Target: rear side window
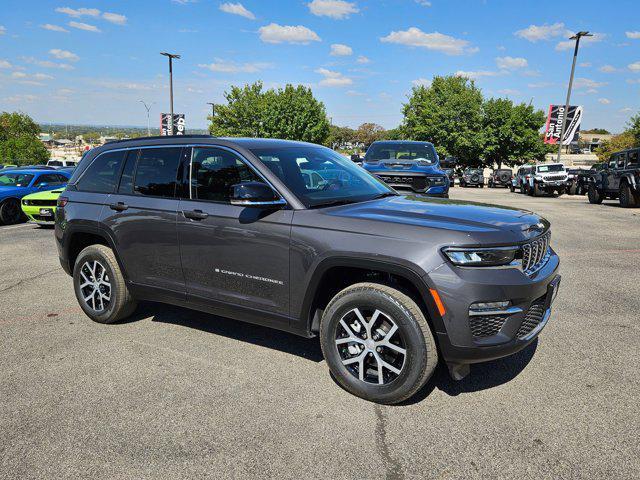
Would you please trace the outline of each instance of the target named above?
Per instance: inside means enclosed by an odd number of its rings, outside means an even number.
[[[64,176],[57,174],[44,174],[39,176],[36,180],[34,184],[35,187],[38,187],[44,184],[51,185],[59,185],[67,182],[67,180]]]
[[[175,197],[177,181],[178,168],[180,161],[180,157],[181,147],[170,147],[166,148],[141,148],[134,178],[134,193],[140,195],[171,198]]]
[[[121,168],[126,152],[124,151],[111,151],[99,155],[85,171],[79,180],[76,185],[79,191],[102,193],[112,193],[117,185]]]
[[[640,164],[639,162],[640,150],[636,150],[629,152],[627,163],[627,167],[630,168],[632,167],[637,168]]]

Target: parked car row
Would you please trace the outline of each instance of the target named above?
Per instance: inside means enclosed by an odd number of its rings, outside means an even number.
[[[0,170],[0,225],[13,224],[28,220],[43,225],[47,224],[53,225],[56,200],[71,177],[71,169],[31,168],[17,167]]]

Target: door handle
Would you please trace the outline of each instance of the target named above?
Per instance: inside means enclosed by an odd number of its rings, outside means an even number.
[[[184,211],[182,212],[185,218],[191,219],[194,220],[201,220],[206,219],[209,215],[206,213],[200,210],[194,210],[192,211]]]
[[[122,202],[118,202],[109,205],[110,209],[114,210],[119,212],[127,210],[129,207],[128,205]]]

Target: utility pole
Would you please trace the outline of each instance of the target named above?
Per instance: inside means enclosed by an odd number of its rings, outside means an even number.
[[[211,102],[207,102],[207,104],[211,106],[212,110],[212,115],[211,113],[212,119],[215,114],[215,104]]]
[[[147,136],[151,136],[150,133],[150,110],[153,105],[155,102],[150,103],[152,104],[147,105],[143,100],[139,100],[144,106],[146,110],[147,114]]]
[[[571,71],[564,112],[564,116],[562,124],[557,157],[557,161],[559,164],[561,160],[561,156],[563,140],[567,124],[568,114],[570,102],[570,98],[574,76],[575,69],[579,47],[580,38],[594,36],[587,31],[580,31],[569,39],[575,40],[575,46]]]
[[[159,53],[164,56],[168,57],[169,61],[170,88],[170,119],[168,124],[169,126],[169,130],[168,134],[173,136],[174,132],[173,95],[172,65],[173,59],[180,59],[181,57],[180,55],[164,52]]]

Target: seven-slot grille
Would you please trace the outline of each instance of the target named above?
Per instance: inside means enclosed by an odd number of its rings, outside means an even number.
[[[544,176],[544,180],[556,181],[557,180],[564,180],[568,177],[567,176],[563,174],[561,175],[549,175],[545,177]]]
[[[550,231],[549,231],[532,241],[522,246],[522,268],[525,274],[531,275],[540,269],[545,264],[549,257]]]

